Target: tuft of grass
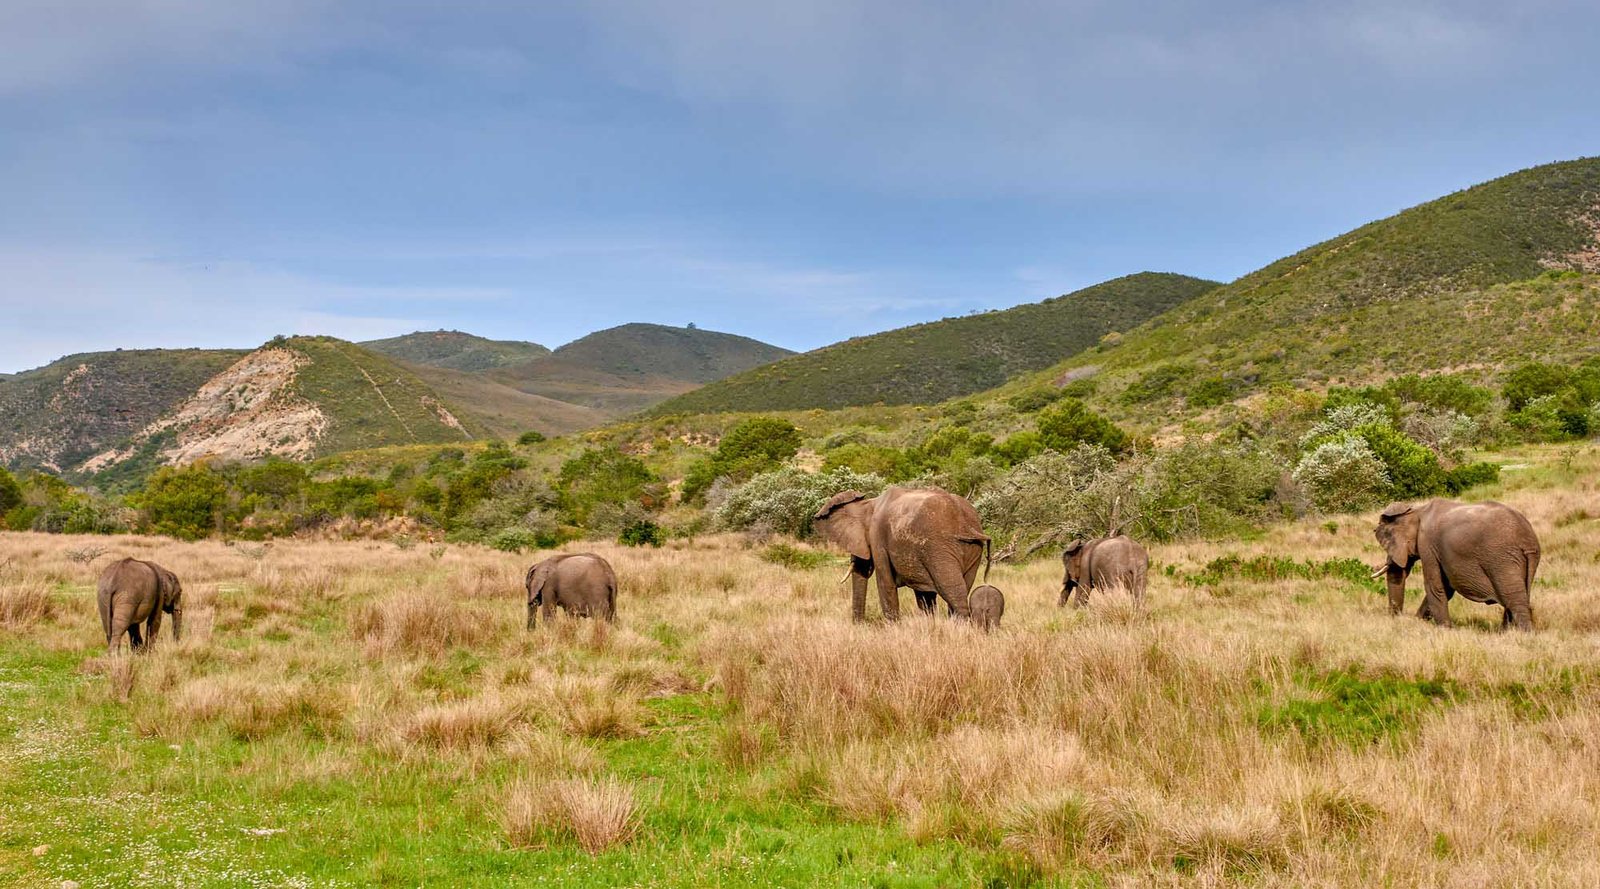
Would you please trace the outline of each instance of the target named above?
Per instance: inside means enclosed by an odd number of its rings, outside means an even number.
[[[1415,680],[1389,674],[1366,678],[1345,669],[1313,678],[1308,683],[1311,697],[1296,697],[1262,710],[1260,724],[1268,730],[1294,731],[1311,744],[1338,742],[1358,746],[1396,739],[1413,730],[1436,707],[1450,704],[1457,696],[1454,683],[1448,679]]]
[[[399,593],[381,600],[365,603],[353,614],[350,624],[352,634],[366,645],[369,654],[376,657],[391,653],[437,656],[454,647],[481,645],[490,639],[494,629],[480,614],[457,603],[424,593]]]
[[[57,614],[57,607],[47,584],[42,581],[31,580],[0,586],[0,627],[15,631],[26,630],[51,619]]]
[[[576,778],[553,781],[523,782],[513,786],[503,795],[501,825],[508,840],[516,847],[538,846],[556,839],[572,838],[589,855],[597,855],[632,838],[638,830],[638,811],[634,791],[630,786],[615,779]]]
[[[759,556],[763,561],[786,568],[797,570],[808,570],[824,566],[834,561],[834,557],[827,552],[799,546],[784,542],[775,542],[760,550]]]

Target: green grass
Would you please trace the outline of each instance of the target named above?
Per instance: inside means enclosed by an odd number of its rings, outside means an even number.
[[[998,386],[1016,375],[1048,366],[1097,343],[1105,334],[1126,329],[1218,286],[1215,282],[1173,274],[1143,273],[1113,280],[1057,298],[1004,310],[932,322],[860,337],[770,364],[704,387],[657,406],[654,414],[835,408],[854,405],[932,403]]]
[[[551,353],[547,347],[531,342],[492,340],[457,331],[417,331],[403,336],[358,343],[364,348],[397,359],[413,363],[473,372],[514,364]]]

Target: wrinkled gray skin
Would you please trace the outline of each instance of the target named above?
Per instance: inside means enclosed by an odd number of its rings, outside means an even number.
[[[97,598],[98,608],[106,638],[108,653],[115,654],[120,647],[123,635],[129,636],[131,650],[139,651],[148,643],[153,644],[158,634],[164,612],[173,616],[173,638],[181,640],[183,607],[181,582],[171,572],[151,562],[125,558],[110,565],[103,571],[98,583]],[[145,632],[141,633],[139,623],[145,623]]]
[[[1076,608],[1087,605],[1092,590],[1120,587],[1126,589],[1137,603],[1143,604],[1150,561],[1147,551],[1135,541],[1119,534],[1088,541],[1076,540],[1069,544],[1063,555],[1065,576],[1058,606],[1065,606],[1075,589],[1078,594],[1073,603]]]
[[[577,617],[599,617],[609,621],[615,621],[616,575],[606,560],[593,553],[555,555],[533,565],[524,577],[527,594],[527,629],[534,630],[536,611],[542,608],[546,624],[553,619],[558,606]]]
[[[1525,515],[1498,502],[1467,504],[1436,498],[1422,505],[1395,503],[1384,510],[1373,533],[1388,557],[1375,573],[1385,574],[1391,613],[1396,615],[1404,608],[1405,584],[1415,564],[1422,564],[1424,597],[1416,615],[1442,626],[1451,626],[1447,601],[1458,593],[1469,601],[1503,606],[1503,625],[1529,631],[1533,629],[1530,594],[1541,556],[1540,542]]]
[[[998,627],[1005,609],[1005,600],[1002,592],[994,586],[985,584],[973,589],[969,597],[970,617],[973,622],[983,628],[986,632]]]
[[[967,500],[940,489],[891,487],[873,499],[855,491],[846,491],[832,497],[813,517],[813,527],[822,537],[847,551],[852,557],[852,617],[859,622],[866,617],[867,579],[875,575],[883,617],[891,621],[899,618],[899,587],[911,587],[917,594],[918,607],[925,613],[933,614],[936,595],[945,600],[950,614],[966,618],[969,614],[968,594],[988,551],[989,539],[982,531],[978,513]]]

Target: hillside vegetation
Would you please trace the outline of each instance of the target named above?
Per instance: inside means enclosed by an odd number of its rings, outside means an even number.
[[[792,355],[791,351],[745,337],[706,330],[637,323],[601,330],[558,348],[550,355],[488,372],[488,378],[518,390],[602,410],[613,417],[639,410],[703,384]]]
[[[317,449],[318,455],[397,444],[458,442],[486,433],[472,417],[459,418],[422,379],[392,360],[348,342],[329,337],[295,337],[284,344],[311,359],[295,380],[298,395],[318,405],[330,421]]]
[[[167,413],[205,382],[247,353],[234,350],[133,350],[70,355],[44,367],[0,379],[0,464],[22,469],[39,468],[62,471],[119,442]]]
[[[1315,386],[1334,379],[1373,380],[1402,372],[1452,370],[1493,371],[1518,358],[1572,359],[1594,354],[1595,272],[1600,272],[1600,158],[1535,167],[1438,199],[1309,248],[1171,310],[1107,344],[1008,388],[1095,376],[1093,401],[1128,418],[1155,419],[1176,399],[1199,408],[1236,398],[1278,382]]]
[[[458,408],[462,416],[471,416],[496,438],[513,439],[526,432],[535,431],[548,436],[563,435],[604,425],[613,415],[599,409],[518,390],[478,373],[442,367],[402,363],[438,394],[442,400]]]
[[[363,348],[410,363],[473,372],[514,364],[551,353],[547,347],[531,342],[492,340],[459,331],[417,331],[403,336],[358,343]]]
[[[1043,368],[1096,344],[1105,334],[1127,329],[1218,286],[1216,282],[1168,273],[1141,273],[1120,278],[1042,302],[982,314],[941,320],[856,338],[793,357],[711,384],[658,406],[654,413],[784,410],[875,404],[926,404],[995,387],[1018,374]]]

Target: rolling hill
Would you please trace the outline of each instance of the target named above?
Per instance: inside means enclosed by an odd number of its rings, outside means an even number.
[[[361,347],[411,364],[474,372],[515,364],[549,354],[549,349],[536,343],[492,340],[457,331],[417,331],[403,336],[358,343]]]
[[[485,372],[487,378],[517,390],[599,410],[612,417],[640,410],[697,386],[793,355],[791,351],[737,335],[697,329],[633,323],[596,332],[556,349],[550,355]]]
[[[613,415],[599,409],[518,390],[477,373],[436,366],[418,365],[401,362],[445,401],[478,421],[494,436],[510,439],[529,431],[537,431],[548,436],[562,435],[603,425]]]
[[[976,315],[946,319],[852,339],[741,373],[658,405],[653,414],[829,408],[874,404],[927,404],[992,388],[1019,374],[1043,368],[1096,344],[1104,335],[1129,328],[1216,287],[1219,283],[1176,274],[1146,272],[1115,279],[1049,300]]]
[[[1316,386],[1328,382],[1373,380],[1408,372],[1460,370],[1482,374],[1531,358],[1565,360],[1600,352],[1600,159],[1584,159],[1531,168],[1428,202],[1306,249],[1183,304],[1094,349],[1011,384],[1006,389],[1090,377],[1096,403],[1122,416],[1157,416],[1178,407],[1196,408],[1238,398],[1277,382]]]
[[[44,367],[0,378],[0,464],[19,469],[41,468],[58,472],[71,467],[132,435],[169,411],[211,378],[247,353],[240,350],[127,350],[70,355]]]

